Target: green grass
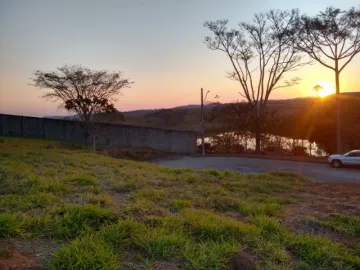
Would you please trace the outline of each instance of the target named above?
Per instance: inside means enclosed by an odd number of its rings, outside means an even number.
[[[15,236],[21,234],[21,229],[23,221],[23,220],[22,216],[14,214],[6,213],[4,214],[0,214],[0,238],[7,237]]]
[[[18,194],[12,194],[0,195],[0,212],[11,212],[26,211],[31,209],[42,208],[46,208],[50,206],[55,205],[61,204],[63,200],[56,196],[51,193],[41,193],[43,192],[35,194],[26,194],[22,195]]]
[[[32,233],[36,235],[45,236],[60,239],[70,239],[83,234],[89,231],[96,230],[105,225],[117,222],[117,215],[112,210],[103,208],[93,205],[68,205],[63,207],[50,209],[46,214],[40,217],[39,216],[35,217],[27,218],[23,226],[28,233]]]
[[[3,137],[0,149],[0,238],[53,239],[62,244],[44,267],[51,269],[120,269],[130,265],[136,265],[134,269],[149,269],[155,261],[167,261],[177,265],[181,269],[227,269],[231,258],[235,253],[244,250],[252,255],[258,268],[269,269],[356,269],[360,268],[359,251],[330,239],[294,232],[285,226],[283,221],[284,211],[289,203],[298,203],[289,196],[284,197],[283,193],[297,195],[302,193],[307,180],[293,173],[276,172],[265,174],[243,175],[228,171],[206,170],[171,169],[144,163],[112,158],[90,152],[83,147],[76,147],[72,149],[61,143]],[[359,221],[357,217],[336,215],[319,219],[319,224],[348,235],[359,236]]]
[[[337,231],[341,233],[353,236],[360,236],[360,217],[356,217],[352,216],[337,214],[333,214],[319,219],[319,223],[324,226],[328,227]]]
[[[116,255],[113,254],[107,244],[103,242],[100,238],[90,233],[82,238],[76,239],[69,244],[65,246],[55,253],[52,258],[50,265],[50,269],[54,269],[58,270],[62,269],[66,270],[73,269],[83,269],[96,270],[100,269],[107,270],[115,270],[120,269],[119,265],[116,263],[117,259]]]

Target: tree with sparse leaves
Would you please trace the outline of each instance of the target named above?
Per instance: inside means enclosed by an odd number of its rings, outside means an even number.
[[[94,115],[101,113],[117,112],[113,104],[119,94],[121,94],[122,89],[130,87],[132,83],[129,79],[123,78],[122,72],[113,72],[92,70],[86,67],[73,65],[75,66],[64,66],[59,68],[55,71],[50,72],[36,71],[32,80],[34,86],[40,88],[48,89],[49,91],[43,95],[43,98],[52,101],[61,102],[60,106],[69,111],[73,111],[79,116],[81,120],[87,123],[93,120]]]
[[[77,114],[84,124],[85,132],[85,141],[88,141],[92,134],[94,152],[96,148],[96,138],[97,130],[94,124],[96,122],[102,121],[104,114],[110,113],[119,114],[113,103],[124,88],[130,87],[132,83],[130,80],[123,77],[121,72],[113,72],[92,70],[86,67],[73,65],[75,66],[64,66],[59,68],[55,71],[50,72],[36,71],[33,80],[33,86],[50,90],[42,97],[51,101],[60,102],[62,108]]]
[[[315,61],[327,68],[333,70],[335,77],[337,103],[337,151],[340,153],[342,149],[341,129],[340,104],[339,93],[340,95],[340,74],[345,68],[360,51],[360,9],[352,8],[346,11],[337,8],[329,7],[315,16],[310,16],[306,15],[298,16],[297,20],[292,32],[292,36],[296,37],[294,41],[296,48],[307,54]]]
[[[230,61],[232,72],[229,73],[229,78],[238,82],[241,90],[240,93],[246,100],[250,104],[254,107],[254,123],[256,138],[256,151],[260,152],[261,135],[265,112],[266,105],[271,94],[276,89],[293,86],[298,83],[299,78],[295,77],[288,80],[283,80],[286,74],[306,64],[302,60],[303,56],[298,54],[298,49],[292,44],[293,38],[290,34],[296,22],[296,10],[290,11],[271,11],[265,14],[259,14],[255,15],[252,24],[244,23],[240,23],[238,29],[228,29],[228,20],[221,20],[213,22],[206,22],[205,26],[213,33],[213,37],[206,37],[205,41],[209,49],[222,51]]]

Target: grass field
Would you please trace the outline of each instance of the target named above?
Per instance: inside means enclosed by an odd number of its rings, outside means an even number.
[[[360,230],[358,186],[354,185],[340,194],[340,187],[314,185],[296,174],[274,172],[269,174],[243,175],[226,171],[207,170],[199,171],[159,167],[151,164],[113,158],[92,153],[85,149],[70,149],[64,144],[45,141],[2,137],[0,141],[0,268],[26,269],[25,265],[42,269],[228,269],[232,258],[242,250],[258,269],[360,269]],[[341,201],[343,194],[351,191],[352,196]]]

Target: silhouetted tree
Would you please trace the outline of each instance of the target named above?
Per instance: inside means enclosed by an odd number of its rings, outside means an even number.
[[[307,54],[313,59],[324,66],[334,71],[335,77],[337,100],[339,99],[340,87],[340,74],[351,61],[360,51],[360,9],[350,8],[347,12],[337,8],[329,7],[324,11],[315,16],[308,16],[306,15],[298,16],[297,22],[294,26],[294,30],[292,34],[296,33],[296,37],[295,42],[296,48]],[[337,151],[341,152],[342,143],[341,134],[340,101],[336,102],[337,112],[337,126],[336,130],[337,144]]]
[[[302,63],[302,56],[297,54],[298,50],[292,43],[293,39],[290,34],[296,22],[297,11],[293,10],[289,12],[275,11],[271,11],[265,14],[256,14],[252,24],[242,23],[239,24],[239,29],[227,29],[228,20],[221,20],[214,22],[206,22],[205,26],[213,33],[214,37],[206,37],[205,41],[209,49],[222,51],[229,59],[233,70],[229,75],[230,78],[235,80],[240,83],[241,90],[240,94],[254,107],[256,138],[256,151],[260,152],[260,145],[264,113],[269,97],[273,90],[284,87],[289,87],[298,83],[299,79],[296,77],[282,82],[285,74],[296,69],[306,63]]]
[[[83,67],[84,66],[64,66],[57,69],[57,71],[49,72],[36,71],[32,80],[34,86],[51,90],[44,94],[43,98],[53,101],[60,101],[62,107],[69,111],[75,112],[83,122],[85,130],[85,140],[88,141],[90,133],[92,133],[93,144],[94,152],[96,148],[96,138],[97,130],[94,123],[103,119],[103,115],[109,113],[115,113],[121,121],[123,118],[122,114],[119,114],[111,102],[116,100],[117,95],[121,94],[122,89],[130,86],[133,83],[128,79],[124,79],[121,72],[98,71]],[[98,118],[95,116],[101,116]]]
[[[244,102],[233,102],[226,104],[219,104],[213,108],[207,119],[213,126],[222,131],[221,134],[212,137],[212,141],[214,146],[217,151],[221,151],[221,149],[226,152],[240,152],[244,150],[244,146],[241,145],[241,139],[244,139],[249,133],[251,129],[250,123],[252,120],[252,108],[248,103]]]
[[[319,97],[319,93],[322,89],[323,91],[323,87],[319,85],[315,85],[313,88],[313,89],[316,93],[317,97]]]
[[[59,68],[55,71],[50,72],[36,71],[32,80],[34,86],[40,88],[49,89],[50,91],[44,94],[43,98],[53,101],[61,101],[61,107],[74,112],[85,122],[89,122],[94,114],[98,113],[111,112],[115,111],[114,105],[111,102],[115,101],[117,96],[121,94],[121,90],[130,86],[133,83],[128,79],[124,79],[121,72],[113,72],[92,70],[86,67],[73,65],[75,66],[64,66]]]

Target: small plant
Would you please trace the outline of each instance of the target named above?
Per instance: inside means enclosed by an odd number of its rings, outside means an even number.
[[[220,217],[216,215],[209,211],[199,210],[185,209],[183,214],[184,216],[184,225],[185,229],[191,234],[193,238],[197,239],[200,241],[225,241],[229,242],[238,241],[244,243],[251,243],[259,236],[259,232],[255,226],[236,221],[230,218]]]
[[[79,269],[86,269],[93,270],[97,269],[110,270],[116,270],[120,269],[119,265],[116,262],[117,258],[111,251],[108,245],[105,243],[98,237],[92,234],[86,236],[78,239],[76,239],[69,244],[63,247],[53,255],[50,264],[50,269],[58,270]]]
[[[97,186],[98,184],[96,180],[93,176],[89,175],[83,175],[70,179],[69,181],[73,183],[77,184],[81,186]]]
[[[330,215],[319,219],[321,225],[331,228],[341,233],[342,233],[355,236],[360,236],[360,217],[346,216],[348,215],[333,214],[335,215]]]
[[[209,242],[207,243],[187,243],[184,249],[183,254],[189,264],[189,269],[204,270],[211,269],[215,270],[228,269],[228,263],[232,255],[238,251],[239,251],[239,247],[233,244],[225,242],[221,243],[213,242]]]
[[[101,226],[113,223],[117,220],[117,215],[113,213],[111,209],[104,209],[94,205],[70,205],[59,208],[54,208],[46,216],[39,218],[35,217],[27,219],[25,226],[28,231],[32,231],[39,235],[44,235],[50,237],[61,239],[70,239],[83,234],[91,230],[98,230]]]
[[[15,194],[0,195],[0,212],[10,212],[25,211],[31,209],[42,208],[46,208],[53,205],[62,203],[62,201],[60,198],[55,196],[51,193],[38,193],[36,194],[25,194],[21,195]]]
[[[89,203],[97,205],[102,207],[106,206],[110,206],[114,204],[114,203],[113,199],[109,196],[105,194],[92,194],[90,193],[85,195],[85,201],[87,201]]]
[[[185,200],[173,199],[170,203],[170,207],[173,209],[177,211],[179,211],[187,207],[190,207],[191,205],[191,201],[189,200]]]
[[[358,269],[360,266],[360,261],[350,257],[349,250],[340,244],[333,242],[329,239],[324,237],[316,237],[305,235],[299,235],[294,237],[291,245],[295,248],[302,261],[303,261],[310,265],[314,268],[318,267],[324,269]]]
[[[166,190],[159,190],[153,189],[149,189],[147,190],[141,190],[136,192],[132,197],[136,199],[146,199],[151,201],[158,202],[162,201],[168,198],[168,196],[169,192]]]
[[[152,260],[160,258],[173,258],[177,257],[180,253],[181,248],[186,244],[187,238],[179,231],[170,231],[164,228],[148,228],[144,234],[136,240],[136,244],[147,252],[149,259]]]
[[[126,183],[121,183],[114,185],[113,190],[120,193],[123,192],[130,192],[134,190],[136,190],[137,187],[135,182],[124,182]]]
[[[10,214],[4,213],[6,214],[0,214],[0,238],[15,236],[21,234],[21,229],[22,223],[23,221],[21,216],[14,214]]]

